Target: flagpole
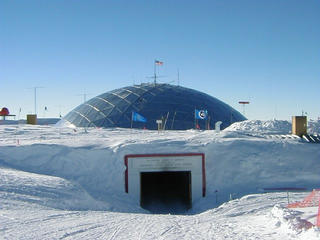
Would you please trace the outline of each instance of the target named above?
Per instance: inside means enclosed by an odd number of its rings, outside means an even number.
[[[176,114],[176,111],[175,111],[172,122],[171,129],[172,131],[173,127]]]
[[[177,78],[178,84],[177,84],[179,87],[180,83],[180,78],[179,69],[178,67],[177,72],[178,80]]]
[[[154,85],[156,85],[156,60],[154,60]]]
[[[168,111],[164,124],[163,130],[165,130],[167,121],[169,116],[169,111]]]
[[[194,111],[194,127],[196,130],[196,108]]]
[[[206,125],[204,127],[205,130],[208,130],[208,116],[206,119]]]
[[[19,109],[18,119],[18,123],[19,123],[21,111],[21,106]]]

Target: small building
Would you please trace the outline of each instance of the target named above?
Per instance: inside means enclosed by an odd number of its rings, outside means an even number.
[[[302,136],[307,134],[307,117],[305,116],[293,116],[292,119],[292,134],[302,137]]]
[[[28,114],[27,117],[27,124],[36,125],[37,123],[37,115],[35,114]]]

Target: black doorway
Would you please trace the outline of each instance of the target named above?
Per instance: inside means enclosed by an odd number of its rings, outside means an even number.
[[[140,195],[141,206],[146,209],[152,212],[159,213],[177,213],[184,212],[192,206],[191,181],[191,171],[180,171],[174,172],[166,171],[164,172],[141,172],[140,177],[141,197]]]

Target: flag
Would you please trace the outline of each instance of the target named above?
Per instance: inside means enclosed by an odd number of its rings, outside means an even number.
[[[195,113],[195,119],[203,119],[201,120],[207,119],[208,115],[208,111],[206,110],[197,110],[196,108]]]
[[[161,61],[155,60],[155,64],[158,65],[163,65],[163,62]]]
[[[140,114],[136,112],[132,112],[132,121],[141,122],[147,122],[147,119]]]

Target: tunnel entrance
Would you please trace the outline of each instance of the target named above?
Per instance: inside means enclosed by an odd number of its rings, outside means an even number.
[[[163,154],[133,154],[125,155],[124,160],[125,167],[124,178],[124,183],[125,191],[135,202],[151,212],[168,213],[185,213],[187,209],[191,208],[193,203],[206,195],[205,155],[202,153],[167,153]]]
[[[175,213],[184,212],[188,209],[192,207],[191,177],[191,171],[164,171],[162,172],[140,172],[140,195],[140,203],[142,207],[152,212],[161,213]]]

